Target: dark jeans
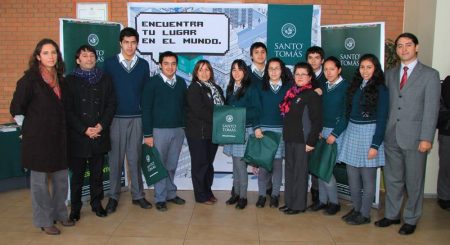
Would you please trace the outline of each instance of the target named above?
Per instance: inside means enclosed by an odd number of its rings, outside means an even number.
[[[71,157],[69,160],[70,162],[69,164],[72,175],[70,182],[71,198],[71,209],[80,210],[82,206],[81,197],[84,178],[86,167],[88,167],[90,174],[89,178],[90,190],[90,203],[92,207],[96,207],[100,205],[104,195],[103,192],[103,172],[104,154],[88,158]]]
[[[214,196],[211,190],[211,186],[213,184],[214,172],[213,162],[219,145],[212,143],[211,139],[200,139],[189,137],[186,138],[188,143],[191,159],[191,173],[193,186],[194,190],[195,200],[198,202],[203,202],[207,201]]]

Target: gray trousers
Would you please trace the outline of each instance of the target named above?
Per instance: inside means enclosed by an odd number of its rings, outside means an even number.
[[[283,159],[274,159],[272,172],[269,172],[263,168],[259,168],[258,183],[258,191],[260,196],[266,196],[267,184],[271,178],[272,182],[272,191],[271,196],[278,196],[280,195],[280,191],[282,180],[282,163]]]
[[[241,198],[247,198],[248,180],[247,164],[243,161],[242,161],[240,157],[232,157],[233,165],[233,180],[234,194],[239,196]]]
[[[285,199],[285,203],[288,208],[294,210],[305,210],[307,203],[307,195],[308,181],[307,154],[305,150],[305,144],[296,143],[292,142],[285,142]]]
[[[131,195],[133,200],[143,199],[144,195],[141,166],[141,156],[143,135],[142,132],[142,122],[140,117],[138,118],[114,118],[112,122],[110,130],[111,146],[111,150],[108,154],[109,160],[111,189],[110,190],[110,198],[117,200],[119,200],[121,188],[121,177],[125,156],[128,164],[128,171],[131,182]]]
[[[439,199],[450,201],[450,136],[442,135],[441,134],[438,136],[439,146],[439,170],[438,174],[437,193]]]
[[[64,221],[68,220],[68,212],[65,203],[68,193],[68,171],[67,169],[49,173],[30,170],[30,187],[32,200],[33,220],[33,224],[37,227],[48,227],[53,226],[53,221]],[[48,180],[51,179],[51,192],[50,192]]]
[[[154,128],[153,131],[154,146],[155,146],[159,153],[163,164],[168,173],[168,177],[161,180],[154,185],[155,191],[154,190],[155,202],[165,202],[176,197],[177,187],[174,182],[174,178],[176,171],[181,150],[185,135],[183,128]]]
[[[319,199],[321,203],[326,204],[329,202],[334,204],[338,204],[338,203],[337,183],[334,175],[332,175],[330,181],[326,182],[320,179],[318,180],[319,186]]]
[[[385,146],[386,164],[384,168],[384,174],[386,191],[385,206],[385,217],[389,219],[399,219],[403,202],[405,192],[408,197],[403,212],[403,218],[405,223],[412,225],[416,225],[422,214],[425,171],[426,160],[427,154],[419,152],[417,149],[411,150],[405,150],[400,148],[397,143],[393,144],[386,144]]]
[[[370,211],[372,203],[374,199],[376,187],[375,183],[376,181],[376,177],[377,167],[355,167],[348,165],[346,167],[347,171],[348,181],[350,189],[351,197],[352,204],[354,209],[359,212],[365,217],[370,218]]]

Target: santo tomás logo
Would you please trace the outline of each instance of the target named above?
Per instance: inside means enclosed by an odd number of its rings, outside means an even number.
[[[356,44],[355,40],[353,38],[349,37],[350,38],[346,38],[344,42],[344,45],[347,50],[351,50],[355,48]]]
[[[225,119],[228,123],[231,123],[233,120],[233,116],[231,115],[227,115]]]
[[[281,29],[281,34],[286,38],[291,38],[295,36],[296,32],[296,28],[294,24],[290,23],[287,23],[283,25]]]
[[[89,44],[89,45],[94,47],[94,46],[98,45],[99,41],[99,37],[95,34],[90,34],[87,39],[87,40]]]

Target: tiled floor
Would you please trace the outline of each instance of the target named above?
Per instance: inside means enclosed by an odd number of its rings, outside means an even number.
[[[31,220],[31,205],[29,190],[20,190],[0,193],[0,244],[78,244],[118,244],[122,245],[143,244],[212,244],[216,245],[243,244],[248,245],[259,244],[263,245],[276,244],[340,244],[362,244],[366,245],[377,244],[450,244],[450,212],[441,210],[437,205],[434,199],[425,199],[424,214],[414,235],[402,236],[397,233],[400,226],[396,226],[385,228],[378,228],[371,224],[360,226],[350,226],[341,221],[340,217],[351,209],[348,202],[342,200],[342,211],[335,216],[326,216],[319,212],[307,212],[302,214],[290,216],[284,215],[276,209],[267,208],[259,209],[254,206],[258,195],[254,192],[249,192],[249,206],[243,210],[237,210],[232,206],[226,206],[224,203],[230,192],[222,191],[215,192],[219,202],[213,206],[194,203],[192,191],[182,191],[178,194],[187,200],[186,205],[180,206],[169,204],[167,212],[159,212],[155,209],[145,210],[131,204],[131,199],[128,192],[122,193],[117,212],[105,218],[98,218],[91,212],[88,204],[84,205],[81,218],[75,227],[61,228],[62,234],[58,236],[52,236],[46,235],[37,228],[33,227]],[[382,216],[382,211],[372,210],[372,221]],[[152,191],[147,191],[147,198],[152,202]]]

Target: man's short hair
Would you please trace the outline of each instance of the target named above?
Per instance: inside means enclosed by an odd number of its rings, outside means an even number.
[[[266,52],[267,54],[267,48],[265,44],[261,42],[256,42],[252,44],[250,48],[250,56],[254,55],[253,54],[253,50],[257,48],[263,48]]]
[[[97,54],[96,49],[89,45],[86,45],[86,44],[81,46],[76,50],[75,57],[75,61],[79,58],[82,51],[90,52],[94,53],[96,61],[98,57]]]
[[[400,38],[408,38],[412,40],[415,45],[418,45],[419,43],[418,39],[415,35],[411,33],[406,32],[401,34],[395,39],[395,46],[397,46],[397,43]]]
[[[167,57],[175,57],[177,65],[178,63],[178,59],[177,55],[173,52],[169,51],[164,51],[166,52],[161,53],[159,57],[159,64],[162,64],[164,58]]]
[[[325,56],[325,52],[324,51],[321,47],[317,46],[311,46],[311,47],[307,49],[306,53],[306,57],[308,57],[310,53],[311,54],[315,54],[315,53],[319,54],[322,60],[324,60]]]
[[[133,28],[129,27],[127,27],[122,30],[121,31],[119,37],[119,42],[122,42],[125,36],[126,37],[130,37],[134,36],[136,39],[137,43],[139,43],[139,35],[137,31]]]

